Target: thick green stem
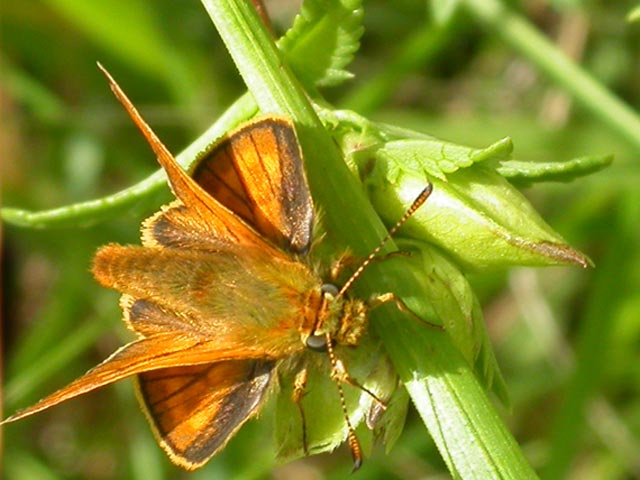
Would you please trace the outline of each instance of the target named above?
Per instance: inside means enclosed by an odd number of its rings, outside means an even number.
[[[373,326],[384,342],[389,354],[450,469],[457,478],[536,478],[515,442],[493,408],[483,389],[478,383],[469,365],[453,346],[446,333],[432,330],[409,319],[395,309],[387,308],[385,318],[374,314]],[[340,153],[318,119],[303,90],[282,60],[272,39],[261,23],[250,2],[243,0],[202,0],[249,89],[263,113],[287,114],[294,120],[305,155],[305,163],[314,200],[324,210],[323,221],[331,237],[344,242],[358,255],[367,254],[380,240],[384,232],[383,226],[355,179],[346,167]],[[382,265],[373,265],[353,288],[360,296],[375,291],[395,291],[393,286],[419,284],[410,274],[389,261]]]

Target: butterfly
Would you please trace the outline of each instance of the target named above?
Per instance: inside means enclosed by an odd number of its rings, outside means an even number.
[[[92,271],[99,284],[123,293],[120,302],[126,326],[138,336],[77,380],[3,422],[17,421],[77,396],[128,377],[133,377],[139,400],[158,441],[173,462],[184,469],[197,469],[223,448],[244,423],[259,413],[270,393],[286,382],[299,419],[297,436],[306,454],[316,444],[302,403],[311,379],[318,378],[318,370],[337,384],[339,401],[356,469],[362,462],[362,452],[349,417],[355,406],[346,403],[341,384],[351,384],[366,393],[378,409],[384,402],[349,374],[337,351],[359,346],[367,332],[368,302],[347,297],[345,292],[365,267],[361,267],[341,289],[326,281],[310,259],[315,215],[294,126],[286,116],[264,116],[241,126],[199,159],[189,174],[182,169],[108,72],[102,68],[112,89],[150,145],[167,176],[176,198],[142,223],[142,246],[105,245],[95,255]]]

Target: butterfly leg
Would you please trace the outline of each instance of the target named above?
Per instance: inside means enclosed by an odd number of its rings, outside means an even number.
[[[341,254],[339,258],[332,262],[330,272],[329,271],[330,278],[331,283],[337,283],[346,268],[356,265],[362,262],[354,256],[350,251],[346,251]]]
[[[385,261],[393,258],[400,257],[410,257],[412,256],[412,252],[403,250],[396,250],[383,255],[378,256],[373,258],[371,262]]]
[[[370,390],[353,378],[348,372],[342,361],[336,358],[336,362],[332,369],[331,376],[333,380],[350,385],[361,390],[371,397],[383,410],[386,409],[386,403]]]
[[[352,471],[353,473],[360,468],[362,464],[363,456],[361,446],[351,422],[349,416],[341,381],[335,381],[338,391],[341,407],[347,427],[347,439],[351,452],[354,464]],[[346,375],[346,370],[343,364],[336,356],[333,347],[332,340],[328,332],[326,335],[327,352],[332,368],[331,376],[335,379],[334,372],[344,371]]]
[[[295,376],[293,388],[292,399],[298,408],[301,420],[302,436],[303,450],[305,455],[309,455],[307,438],[306,419],[302,404],[302,399],[307,385],[308,373],[306,368],[302,368]]]
[[[379,307],[379,306],[387,303],[394,302],[399,311],[408,314],[411,318],[428,327],[439,330],[444,330],[444,326],[429,322],[423,319],[414,312],[405,304],[403,300],[392,292],[375,295],[369,299],[368,306],[372,309]]]

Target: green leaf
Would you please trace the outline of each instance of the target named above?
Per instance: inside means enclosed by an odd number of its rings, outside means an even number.
[[[350,63],[359,47],[359,42],[364,30],[362,23],[363,12],[361,0],[305,0],[301,10],[290,29],[277,43],[287,59],[289,64],[301,81],[308,86],[329,86],[336,85],[352,77],[351,73],[344,69]]]
[[[567,182],[586,175],[596,172],[605,168],[611,164],[613,160],[613,155],[603,155],[599,156],[588,156],[560,162],[529,162],[512,160],[501,162],[497,168],[498,173],[509,179],[510,181],[519,185],[525,185],[536,182],[553,181],[558,181]]]
[[[498,165],[510,158],[513,148],[511,139],[506,137],[487,147],[479,149],[448,142],[423,133],[378,122],[373,122],[351,110],[331,110],[317,106],[320,115],[345,154],[346,160],[352,168],[367,163],[372,156],[389,161],[391,166],[396,165],[401,169],[421,170],[430,176],[446,181],[446,175],[478,163],[484,163],[490,165]],[[402,161],[398,162],[399,157]]]
[[[501,160],[509,157],[513,148],[510,138],[505,138],[484,149],[477,149],[455,144],[437,139],[416,139],[400,140],[389,142],[376,151],[376,156],[382,160],[388,160],[402,158],[402,168],[423,169],[427,175],[446,180],[446,175],[479,162],[483,162]]]
[[[364,180],[375,208],[388,225],[393,225],[430,181],[434,186],[434,192],[427,205],[419,210],[404,228],[417,238],[432,242],[444,248],[467,268],[480,268],[515,265],[544,265],[575,264],[588,267],[591,260],[569,246],[537,213],[527,200],[505,177],[512,181],[565,179],[599,170],[611,162],[611,156],[587,157],[564,163],[540,164],[509,161],[513,146],[510,138],[504,138],[483,149],[478,149],[446,142],[422,133],[370,121],[349,110],[330,111],[319,109],[346,157],[346,161]]]

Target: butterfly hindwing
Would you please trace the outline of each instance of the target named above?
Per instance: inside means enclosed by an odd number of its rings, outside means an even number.
[[[273,362],[239,360],[182,367],[175,367],[143,373],[137,376],[138,398],[161,444],[174,462],[187,469],[193,469],[202,465],[219,450],[225,446],[231,436],[249,419],[259,411],[271,380]]]
[[[304,348],[298,328],[305,311],[296,300],[317,284],[317,278],[300,263],[272,256],[265,256],[263,250],[226,245],[215,253],[115,245],[106,245],[96,253],[92,271],[99,283],[127,295],[121,302],[125,311],[124,318],[130,328],[145,336],[166,332],[176,335],[193,334],[235,351],[252,352],[250,357],[279,358]]]

